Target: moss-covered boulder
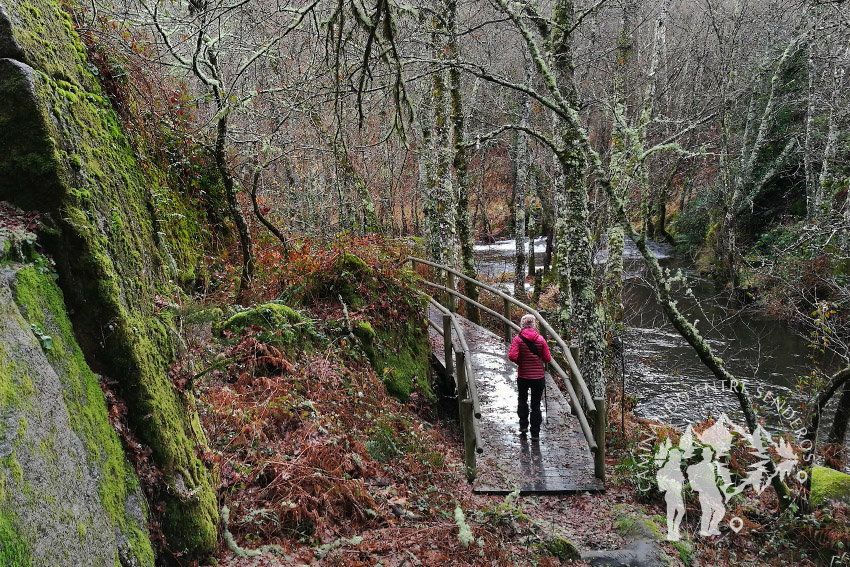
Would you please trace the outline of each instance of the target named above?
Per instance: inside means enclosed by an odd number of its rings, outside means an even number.
[[[428,376],[430,345],[425,317],[425,303],[412,284],[413,274],[391,265],[378,264],[371,266],[361,258],[351,253],[344,253],[339,256],[328,272],[318,275],[306,286],[308,298],[341,301],[350,313],[350,331],[354,334],[376,373],[381,378],[390,394],[405,402],[416,388],[428,398],[432,397]]]
[[[407,400],[416,388],[428,398],[433,397],[428,380],[428,368],[430,357],[430,344],[427,331],[421,324],[422,318],[414,315],[408,320],[399,324],[395,322],[386,322],[375,329],[373,367],[386,386],[389,393],[403,401]]]
[[[850,503],[850,475],[825,467],[813,466],[811,472],[810,504],[813,506],[822,506],[832,502]]]
[[[563,537],[556,534],[552,534],[542,542],[542,547],[547,554],[560,560],[560,561],[573,562],[581,559],[580,553],[573,543]]]
[[[89,365],[118,384],[117,389],[127,405],[131,428],[152,451],[152,462],[163,475],[165,485],[155,508],[164,510],[161,520],[167,548],[189,559],[211,553],[217,542],[217,505],[209,474],[197,456],[206,446],[190,392],[178,392],[167,376],[174,354],[168,318],[156,312],[157,296],[174,297],[181,274],[192,272],[202,252],[190,209],[163,182],[164,176],[153,167],[141,167],[110,103],[104,95],[70,19],[57,0],[0,0],[0,199],[43,214],[44,226],[39,233],[39,241],[55,262],[76,339]],[[18,297],[24,310],[40,301],[38,292],[25,293]]]
[[[612,507],[610,513],[614,529],[626,540],[627,544],[623,549],[585,551],[580,557],[594,566],[617,565],[628,565],[637,567],[662,566],[672,567],[680,563],[669,554],[663,544],[665,537],[665,530],[640,507],[628,504],[620,504]],[[670,542],[684,565],[690,565],[692,549],[689,542],[686,540]]]
[[[225,321],[220,327],[221,331],[227,330],[237,335],[252,327],[262,329],[259,337],[262,341],[290,352],[309,349],[312,341],[316,336],[312,321],[281,302],[269,302],[237,313]]]
[[[340,298],[350,309],[359,309],[365,306],[367,297],[375,288],[376,275],[374,271],[362,258],[350,253],[343,253],[337,258],[332,267],[330,277],[318,277],[308,284],[309,293],[320,298]]]
[[[0,467],[0,565],[12,567],[74,565],[154,566],[154,553],[148,537],[145,501],[135,474],[108,419],[104,395],[75,340],[60,291],[44,268],[28,267],[17,272],[5,267],[0,274]]]

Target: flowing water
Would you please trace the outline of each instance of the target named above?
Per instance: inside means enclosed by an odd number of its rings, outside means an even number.
[[[655,297],[645,263],[633,243],[627,239],[624,255],[624,299],[626,331],[624,341],[625,381],[615,386],[624,388],[625,394],[636,399],[635,412],[640,416],[682,426],[725,412],[740,422],[739,406],[735,395],[721,388],[690,347],[666,319]],[[680,310],[692,321],[697,320],[697,328],[735,376],[746,381],[758,404],[764,408],[767,425],[775,429],[788,430],[789,426],[778,419],[775,399],[792,397],[798,377],[808,374],[813,366],[807,341],[792,330],[750,309],[744,309],[726,293],[717,293],[712,281],[698,275],[689,262],[674,255],[672,246],[651,242],[651,249],[663,266],[675,275],[680,269],[685,281],[674,288]],[[476,246],[477,267],[480,274],[496,277],[506,272],[513,272],[515,243],[511,240]],[[536,261],[542,267],[544,244],[538,240]],[[596,255],[596,263],[605,263],[605,253],[604,249]]]

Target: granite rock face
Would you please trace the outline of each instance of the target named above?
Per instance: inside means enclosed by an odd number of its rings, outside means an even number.
[[[190,392],[177,392],[167,373],[175,357],[173,320],[156,309],[157,297],[175,297],[178,283],[190,281],[203,251],[198,245],[200,229],[188,204],[167,183],[166,176],[147,160],[143,168],[102,88],[68,14],[56,0],[0,0],[0,200],[41,215],[38,244],[56,264],[52,271],[62,299],[50,307],[54,318],[69,318],[68,356],[78,344],[82,362],[116,384],[115,390],[127,404],[129,426],[152,452],[151,461],[162,474],[163,485],[156,503],[162,510],[162,526],[168,549],[198,560],[214,550],[217,540],[218,511],[210,476],[199,457],[206,444]],[[44,532],[22,524],[20,519],[7,522],[25,536],[31,550],[47,544],[41,541]],[[14,511],[9,490],[0,489],[0,511]],[[129,490],[120,504],[110,503],[107,509],[135,508]],[[50,482],[46,475],[17,486],[19,490],[36,490],[35,481]],[[75,406],[67,406],[71,425],[80,420]],[[7,479],[15,477],[15,466],[0,466]],[[72,518],[75,504],[67,503],[66,516]],[[89,495],[96,500],[105,498],[102,490]],[[51,438],[43,438],[36,446],[49,446]],[[51,565],[78,565],[69,559]],[[139,556],[142,563],[148,562],[149,551]],[[121,532],[130,541],[138,535]]]
[[[0,450],[0,564],[10,567],[66,565],[92,566],[117,565],[138,567],[154,565],[154,554],[148,537],[146,511],[138,481],[108,420],[104,396],[73,337],[60,292],[48,275],[32,267],[15,270],[5,267],[0,274]]]

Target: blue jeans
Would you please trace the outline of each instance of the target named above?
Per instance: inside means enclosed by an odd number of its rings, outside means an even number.
[[[533,379],[517,378],[518,388],[518,412],[520,423],[520,428],[526,428],[529,424],[529,411],[528,396],[529,390],[531,391],[530,428],[532,436],[538,436],[542,422],[541,403],[545,387],[545,379]]]

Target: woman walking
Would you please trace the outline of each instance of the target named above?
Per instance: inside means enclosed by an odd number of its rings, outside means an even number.
[[[539,435],[542,418],[540,403],[545,389],[544,370],[543,364],[551,360],[551,355],[546,340],[536,331],[537,321],[533,315],[527,314],[522,317],[520,322],[521,332],[512,341],[508,356],[509,360],[518,365],[518,412],[520,424],[520,433],[524,435],[529,429],[529,408],[528,395],[531,391],[530,425],[531,429],[531,439],[535,441],[539,439]]]

